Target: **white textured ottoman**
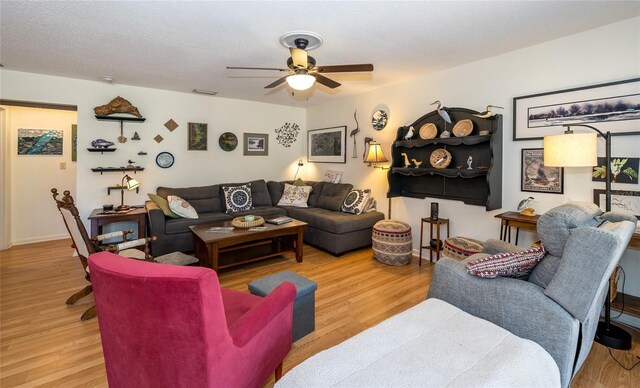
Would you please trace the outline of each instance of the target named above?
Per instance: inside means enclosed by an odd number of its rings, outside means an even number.
[[[318,353],[295,367],[276,383],[276,387],[451,387],[560,387],[560,373],[552,357],[538,343],[518,337],[504,329],[485,320],[473,316],[443,301],[431,298],[333,347]]]
[[[374,258],[380,262],[386,264],[398,266],[405,265],[410,262],[412,254],[412,243],[411,226],[401,221],[387,220],[378,221],[373,227],[372,236],[372,246]]]

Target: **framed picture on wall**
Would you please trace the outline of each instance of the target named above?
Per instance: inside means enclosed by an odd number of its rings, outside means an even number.
[[[315,129],[307,131],[307,158],[309,162],[328,163],[346,163],[346,126],[339,126],[327,128]]]
[[[611,161],[612,183],[619,183],[638,184],[638,174],[640,162],[640,158],[618,157],[611,157]],[[605,157],[598,157],[597,159],[598,165],[593,167],[592,176],[592,181],[605,182],[607,173],[606,168]]]
[[[18,148],[17,146],[18,155],[28,155],[32,156],[43,155],[63,155],[63,139],[64,133],[62,130],[48,129],[28,129],[20,128],[18,131]]]
[[[611,210],[620,210],[632,213],[634,215],[640,220],[640,191],[633,191],[611,190]],[[594,189],[594,203],[598,205],[602,210],[606,210],[606,191],[602,189]]]
[[[559,194],[563,194],[564,178],[564,170],[560,167],[548,167],[544,166],[544,151],[541,147],[536,149],[522,149],[521,160],[521,191],[530,192],[537,192]]]
[[[195,151],[207,150],[207,123],[188,123],[188,150],[197,150]]]
[[[268,150],[269,136],[268,134],[248,133],[244,133],[243,138],[244,142],[243,155],[248,156],[268,156]]]
[[[514,98],[513,103],[514,120],[513,125],[513,140],[522,140],[541,139],[547,135],[560,135],[565,129],[561,126],[569,124],[587,124],[591,123],[603,132],[610,131],[612,135],[629,135],[640,134],[638,130],[640,123],[640,77],[632,79],[589,86],[555,91],[524,96]]]

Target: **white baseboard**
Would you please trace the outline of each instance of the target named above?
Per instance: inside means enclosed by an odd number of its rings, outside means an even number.
[[[70,235],[66,234],[61,234],[57,235],[54,235],[38,237],[25,239],[10,242],[10,246],[22,245],[42,242],[49,241],[64,239],[68,239]]]

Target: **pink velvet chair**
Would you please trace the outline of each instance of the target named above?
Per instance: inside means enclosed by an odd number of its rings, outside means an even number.
[[[275,369],[277,381],[282,373],[282,361],[291,349],[293,305],[296,289],[292,283],[284,283],[264,298],[232,290],[220,288],[216,272],[207,268],[173,266],[127,259],[108,252],[102,252],[90,256],[89,261],[108,380],[111,388],[130,387],[261,387]]]

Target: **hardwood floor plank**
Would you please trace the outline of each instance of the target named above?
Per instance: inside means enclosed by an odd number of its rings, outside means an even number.
[[[65,306],[66,299],[87,284],[83,277],[82,268],[70,248],[70,239],[19,246],[0,252],[0,387],[106,387],[107,385],[97,319],[81,322],[80,315],[93,304],[93,296],[85,297],[72,306]],[[293,254],[288,253],[283,256],[222,271],[219,276],[221,286],[247,292],[248,282],[285,270],[291,270],[319,283],[316,295],[316,330],[293,344],[292,350],[284,362],[284,373],[312,355],[337,344],[393,315],[408,309],[426,298],[435,263],[425,261],[421,267],[415,257],[408,266],[396,267],[385,265],[373,260],[370,249],[363,249],[336,257],[310,246],[304,246],[304,263],[296,263]],[[595,343],[586,363],[572,384],[573,388],[590,387],[625,387],[640,386],[640,366],[632,371],[624,371],[609,355],[607,349]],[[640,334],[633,330],[634,346],[630,352],[613,351],[614,356],[625,365],[633,365],[635,355],[640,354]],[[273,385],[273,377],[266,385]]]

